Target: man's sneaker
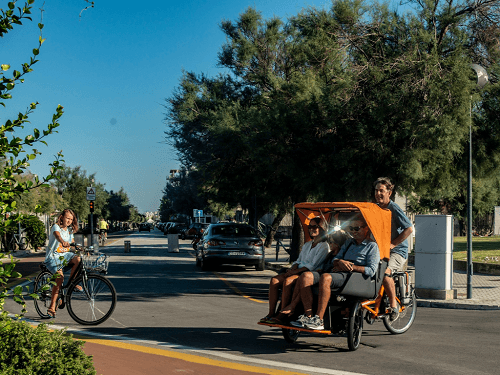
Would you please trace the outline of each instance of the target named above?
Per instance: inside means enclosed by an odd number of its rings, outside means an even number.
[[[323,319],[320,319],[318,315],[308,319],[304,324],[306,328],[313,330],[324,330],[324,323]]]
[[[291,321],[290,323],[291,325],[297,327],[302,328],[304,327],[304,323],[310,318],[304,315],[300,315],[296,321]]]
[[[394,321],[398,319],[399,315],[399,308],[397,307],[390,307],[388,311],[389,315],[389,317],[390,321]]]

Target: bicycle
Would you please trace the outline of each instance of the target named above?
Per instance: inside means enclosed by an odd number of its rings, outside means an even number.
[[[13,233],[11,238],[9,242],[8,243],[8,248],[11,250],[15,250],[17,245],[18,250],[26,250],[27,248],[27,241],[26,237],[23,236],[23,232],[24,232],[21,228],[20,223],[18,223],[18,233]]]
[[[73,245],[82,258],[74,277],[70,277],[67,283],[61,287],[56,302],[57,309],[62,309],[67,305],[68,312],[72,319],[81,325],[98,325],[107,320],[112,314],[116,306],[117,298],[116,291],[110,280],[102,275],[107,273],[108,263],[108,255],[100,253],[94,253],[92,249]],[[53,276],[42,262],[40,265],[41,271],[37,276],[34,282],[34,293],[38,296],[34,299],[35,309],[39,316],[44,320],[52,317],[46,312],[50,306],[52,294]]]
[[[105,243],[107,238],[106,237],[106,233],[104,232],[100,232],[99,235],[99,244],[100,246],[104,246]]]

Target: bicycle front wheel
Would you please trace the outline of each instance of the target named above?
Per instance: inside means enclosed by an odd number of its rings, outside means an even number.
[[[70,286],[68,291],[67,306],[69,315],[78,323],[84,325],[97,325],[102,323],[110,317],[115,308],[117,300],[116,291],[112,283],[104,276],[96,274],[90,274],[85,277],[80,277]]]
[[[50,306],[51,302],[52,290],[52,284],[49,282],[52,276],[50,272],[46,271],[42,271],[36,278],[34,284],[34,293],[39,297],[34,299],[35,310],[42,319],[47,319],[51,317],[47,313],[47,311]]]

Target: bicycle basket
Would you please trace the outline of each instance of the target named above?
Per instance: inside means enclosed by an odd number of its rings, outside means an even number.
[[[108,269],[109,261],[107,255],[102,253],[87,253],[82,255],[82,260],[85,267],[87,271],[91,272],[106,273]]]

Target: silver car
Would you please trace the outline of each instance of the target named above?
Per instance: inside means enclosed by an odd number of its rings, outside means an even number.
[[[263,271],[265,266],[264,253],[264,245],[262,240],[258,235],[254,228],[247,224],[231,223],[218,223],[210,225],[203,235],[196,251],[196,265],[201,266],[204,271],[214,265],[231,264],[239,264],[247,266],[255,266],[256,270]]]

